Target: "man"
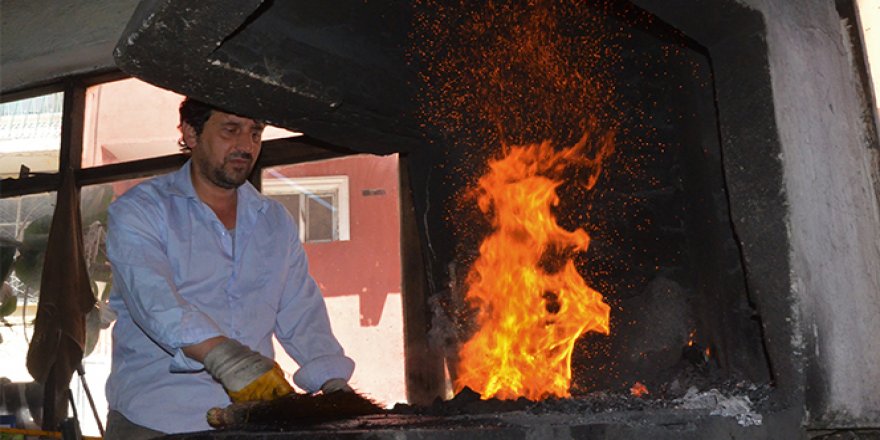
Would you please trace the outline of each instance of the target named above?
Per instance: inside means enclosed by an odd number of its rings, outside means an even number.
[[[128,191],[109,207],[107,250],[113,269],[113,290],[109,302],[119,315],[113,331],[112,370],[106,386],[109,409],[107,439],[122,438],[126,440],[209,429],[205,416],[209,408],[228,405],[231,401],[268,400],[293,391],[273,359],[272,334],[299,365],[293,381],[309,392],[351,391],[347,384],[354,366],[332,334],[323,298],[310,274],[295,222],[281,204],[263,196],[246,180],[260,152],[264,124],[188,98],[180,105],[181,148],[191,151],[191,158],[179,171],[144,182]]]

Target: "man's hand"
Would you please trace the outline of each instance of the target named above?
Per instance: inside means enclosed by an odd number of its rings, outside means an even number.
[[[288,394],[294,391],[292,387],[284,378],[282,371],[273,360],[261,355],[233,339],[228,339],[213,347],[205,356],[203,362],[207,371],[223,385],[233,402],[238,402],[258,400],[271,400]]]
[[[338,378],[327,380],[321,387],[321,391],[325,394],[328,394],[336,392],[353,392],[352,388],[348,384],[344,379]]]

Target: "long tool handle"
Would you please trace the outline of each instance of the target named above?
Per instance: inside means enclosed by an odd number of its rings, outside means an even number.
[[[94,417],[98,427],[101,437],[103,437],[105,433],[103,425],[101,421],[95,404],[91,393],[86,381],[84,369],[82,363],[76,368],[91,408]]]

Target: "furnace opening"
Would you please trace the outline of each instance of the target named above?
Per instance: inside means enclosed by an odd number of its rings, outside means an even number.
[[[535,398],[535,394],[486,392],[488,379],[461,381],[460,374],[474,375],[469,359],[482,356],[495,360],[492,350],[517,351],[528,337],[524,334],[504,348],[495,340],[482,353],[473,351],[473,341],[487,325],[485,314],[497,314],[500,303],[524,301],[510,292],[494,292],[505,298],[494,306],[469,294],[486,276],[475,276],[474,268],[486,256],[485,239],[498,231],[494,215],[468,194],[514,149],[547,142],[556,153],[574,144],[586,130],[596,137],[613,134],[613,153],[601,158],[599,169],[586,173],[577,165],[559,168],[551,212],[563,231],[585,231],[590,245],[577,250],[546,248],[536,268],[563,267],[567,258],[589,287],[599,292],[610,307],[609,333],[582,331],[570,351],[570,379],[565,393],[547,393],[543,396],[582,397],[597,391],[675,398],[683,396],[691,386],[703,389],[771,383],[771,373],[762,338],[760,318],[750,300],[739,242],[731,217],[721,151],[712,62],[707,50],[650,14],[627,3],[610,1],[590,3],[493,4],[457,11],[424,1],[425,21],[439,26],[418,28],[420,42],[442,41],[444,46],[422,48],[419,52],[425,81],[423,115],[440,132],[448,147],[430,160],[440,164],[427,172],[426,202],[419,211],[431,260],[429,280],[435,287],[431,335],[444,354],[444,365],[456,392],[469,382],[484,397]],[[566,305],[558,293],[529,292],[536,316]],[[581,150],[579,161],[596,161],[599,153],[594,147]],[[501,316],[497,320],[523,320]],[[497,327],[487,331],[497,337]]]

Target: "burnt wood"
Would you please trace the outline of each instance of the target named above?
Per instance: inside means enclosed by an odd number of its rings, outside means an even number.
[[[431,319],[427,300],[430,293],[427,276],[426,260],[419,231],[417,212],[413,200],[415,196],[411,182],[409,159],[402,155],[399,160],[400,191],[401,255],[402,284],[401,291],[403,306],[405,364],[407,400],[411,404],[426,405],[438,398],[444,398],[443,354],[439,348],[432,344],[428,337],[431,326]]]

